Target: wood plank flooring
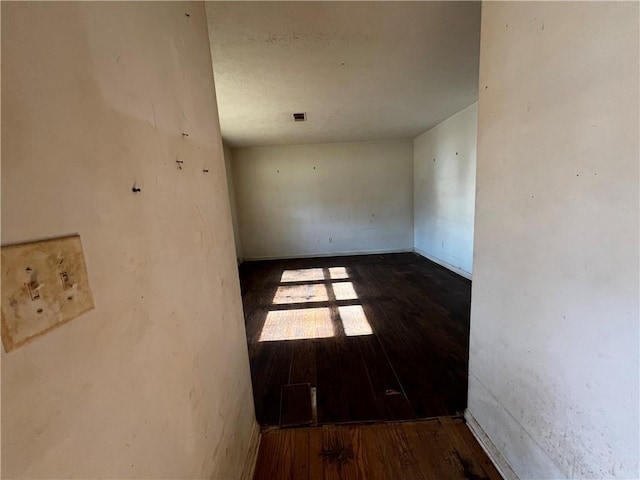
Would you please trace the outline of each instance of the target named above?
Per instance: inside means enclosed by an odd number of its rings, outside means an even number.
[[[249,262],[241,264],[240,275],[257,420],[263,427],[306,425],[311,417],[321,424],[407,420],[461,414],[466,406],[470,296],[471,282],[416,254],[396,254]],[[283,387],[307,383],[316,396],[316,412],[307,411],[311,402],[300,396],[301,388],[282,401]],[[295,404],[296,397],[305,404]]]
[[[279,480],[283,479],[308,480],[401,480],[498,480],[502,478],[461,419],[442,418],[428,421],[344,426],[329,425],[320,427],[275,430],[264,433],[262,437],[254,476],[255,480]]]

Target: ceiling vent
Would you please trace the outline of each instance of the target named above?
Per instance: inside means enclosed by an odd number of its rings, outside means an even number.
[[[299,122],[306,121],[306,113],[293,113],[293,117],[294,121]]]

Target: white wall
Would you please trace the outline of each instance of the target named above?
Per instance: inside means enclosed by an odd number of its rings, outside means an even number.
[[[408,140],[399,142],[334,144],[244,148],[233,150],[234,173],[241,240],[244,259],[271,258],[393,251],[411,251],[413,246],[412,179],[412,142]]]
[[[237,260],[242,261],[243,256],[242,251],[242,247],[237,216],[237,209],[235,195],[235,189],[233,169],[233,157],[231,148],[226,144],[223,143],[223,149],[225,164],[226,176],[229,195],[234,236],[234,241]]]
[[[96,309],[2,357],[2,478],[239,478],[255,425],[248,361],[228,198],[203,3],[27,3],[2,3],[2,244],[79,232],[81,236]],[[135,181],[141,192],[131,192]],[[178,170],[176,157],[185,162]]]
[[[474,276],[471,320],[469,410],[521,478],[639,478],[638,454],[639,404],[639,278],[638,274],[639,128],[638,2],[489,2],[483,3],[480,81]]]
[[[414,247],[417,252],[471,279],[473,260],[473,245],[477,125],[477,102],[468,107],[414,139]]]

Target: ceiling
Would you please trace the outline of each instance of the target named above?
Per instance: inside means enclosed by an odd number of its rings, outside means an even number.
[[[480,28],[480,2],[207,2],[206,7],[222,135],[231,146],[244,146],[389,140],[414,137],[477,100]],[[307,122],[293,122],[293,112],[307,112]]]

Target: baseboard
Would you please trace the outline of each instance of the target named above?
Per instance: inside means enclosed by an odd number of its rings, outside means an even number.
[[[250,444],[248,449],[240,480],[252,480],[254,475],[255,468],[261,439],[260,427],[258,423],[255,421],[251,436]]]
[[[287,255],[248,257],[243,257],[243,261],[281,260],[286,259],[311,258],[317,258],[345,256],[371,255],[380,254],[406,253],[410,253],[414,251],[412,247],[407,249],[376,250],[342,252],[338,252],[311,254]]]
[[[417,248],[414,248],[414,252],[426,258],[431,261],[440,265],[447,269],[452,271],[472,281],[472,274],[464,270],[438,258],[431,255]]]
[[[470,430],[487,455],[498,471],[505,480],[518,480],[517,476],[511,467],[496,447],[470,412],[466,408],[464,415],[465,420]]]

